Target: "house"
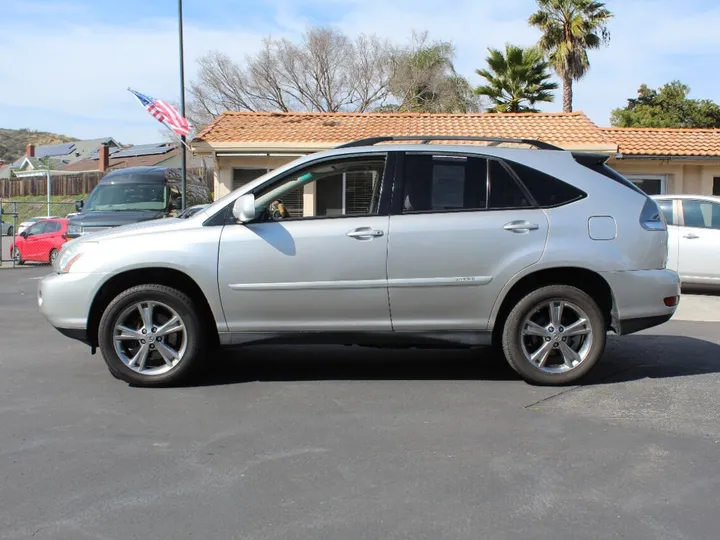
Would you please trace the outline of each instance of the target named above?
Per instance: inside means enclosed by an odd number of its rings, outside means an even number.
[[[27,144],[25,155],[17,160],[8,167],[0,167],[0,178],[18,177],[45,176],[49,170],[51,175],[56,175],[67,166],[85,159],[104,144],[113,149],[120,148],[120,144],[110,137],[96,139],[76,141],[52,145],[38,146]]]
[[[173,143],[155,143],[135,145],[123,148],[101,147],[85,159],[67,166],[63,169],[63,173],[92,172],[101,172],[123,168],[141,166],[159,166],[180,168],[182,163],[182,153],[179,144]],[[203,167],[203,158],[194,156],[188,151],[187,167]]]
[[[635,183],[642,189],[651,194],[709,194],[720,195],[720,129],[661,129],[639,128],[603,128],[603,132],[618,144],[618,155],[610,161],[611,166]]]
[[[582,112],[564,113],[475,114],[371,113],[269,113],[225,112],[193,139],[192,148],[195,155],[212,158],[214,166],[214,196],[218,198],[261,175],[300,156],[326,149],[357,139],[388,135],[477,136],[538,139],[573,151],[584,151],[608,154],[611,166],[649,193],[712,193],[720,188],[720,130],[667,130],[603,128],[596,125]],[[295,194],[296,200],[288,201],[290,206],[302,208],[304,213],[311,212],[322,193],[315,193],[315,185],[306,185],[302,194]]]

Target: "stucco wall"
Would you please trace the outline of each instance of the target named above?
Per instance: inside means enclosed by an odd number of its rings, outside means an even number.
[[[696,161],[650,160],[638,160],[626,159],[616,160],[612,159],[609,164],[623,175],[649,175],[654,176],[658,175],[667,177],[667,194],[712,194],[714,177],[720,177],[720,160]]]

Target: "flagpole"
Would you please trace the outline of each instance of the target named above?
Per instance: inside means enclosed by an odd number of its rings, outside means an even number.
[[[179,37],[179,50],[180,72],[180,113],[184,118],[186,114],[185,109],[185,95],[184,72],[184,57],[183,34],[183,9],[182,0],[178,0]],[[181,170],[182,176],[182,210],[185,210],[186,206],[187,173],[186,168],[186,161],[187,149],[186,138],[183,134],[181,137],[182,147],[181,146],[182,156]]]

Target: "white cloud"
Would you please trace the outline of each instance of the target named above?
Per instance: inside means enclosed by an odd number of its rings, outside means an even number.
[[[100,22],[68,0],[52,12],[52,25],[31,15],[11,22],[0,34],[0,50],[9,51],[17,61],[0,72],[0,126],[54,130],[81,137],[112,135],[127,142],[158,140],[158,125],[125,89],[130,86],[154,96],[177,101],[179,94],[176,21],[172,19],[145,19],[140,11],[134,24]],[[398,41],[405,41],[413,30],[429,29],[431,37],[453,40],[457,48],[456,68],[474,82],[479,82],[473,71],[483,65],[488,46],[502,47],[505,42],[532,44],[539,34],[525,22],[536,6],[533,0],[456,0],[444,3],[424,0],[275,0],[266,2],[266,18],[246,17],[237,8],[237,3],[215,0],[209,13],[228,12],[226,20],[201,21],[185,16],[186,83],[195,75],[195,60],[209,49],[219,49],[240,60],[257,49],[267,34],[295,36],[314,21],[331,19],[332,24],[351,34],[373,33]],[[623,0],[607,4],[617,14],[611,25],[612,40],[609,48],[591,52],[592,72],[575,86],[575,109],[584,111],[597,123],[608,124],[610,109],[623,105],[643,81],[655,87],[677,78],[693,87],[693,96],[720,100],[716,67],[720,62],[720,7],[688,0],[680,11],[672,0]],[[9,0],[12,8],[33,15],[54,4],[25,0]],[[544,107],[548,110],[561,110],[561,97],[559,92],[555,103]]]

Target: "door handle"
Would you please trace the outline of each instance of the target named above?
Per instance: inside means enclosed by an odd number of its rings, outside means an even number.
[[[347,236],[353,238],[365,238],[380,237],[384,234],[382,230],[375,230],[368,227],[363,227],[352,230],[347,233]]]
[[[516,232],[524,232],[539,229],[539,225],[530,223],[526,221],[513,221],[504,225],[504,229],[509,231]]]
[[[688,234],[683,236],[683,238],[690,239],[697,239],[700,237],[692,233],[690,233]]]

